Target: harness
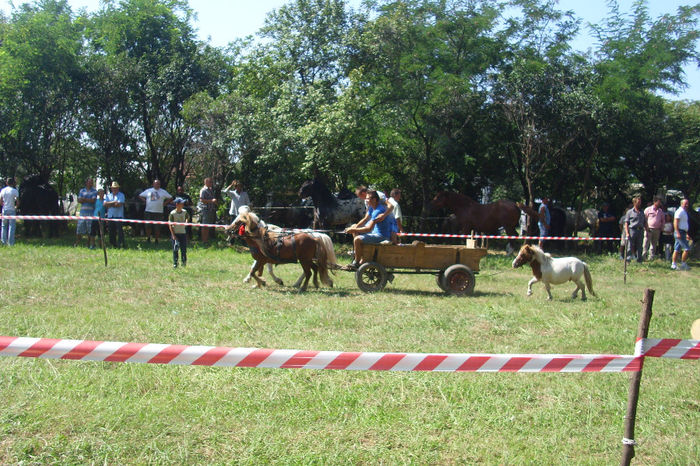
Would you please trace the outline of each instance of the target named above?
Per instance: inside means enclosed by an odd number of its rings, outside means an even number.
[[[293,233],[280,233],[277,237],[276,241],[272,247],[272,251],[264,250],[261,251],[263,255],[279,263],[293,263],[297,262],[295,234]],[[287,237],[291,237],[291,244],[295,259],[291,260],[285,260],[280,257],[281,250],[284,245],[284,239]],[[266,244],[272,241],[269,234],[269,230],[266,230],[263,236],[263,240]]]

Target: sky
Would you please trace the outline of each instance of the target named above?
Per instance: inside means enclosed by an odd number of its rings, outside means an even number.
[[[201,40],[209,41],[212,45],[222,47],[227,45],[233,40],[255,34],[263,26],[267,13],[287,3],[290,0],[189,0],[190,7],[197,13],[197,20],[195,24]],[[564,10],[573,10],[577,16],[584,19],[580,35],[573,41],[573,48],[584,52],[595,44],[590,34],[586,23],[598,24],[604,19],[608,12],[606,0],[559,0],[559,9]],[[700,100],[700,69],[694,64],[685,66],[686,80],[689,87],[677,95],[664,95],[670,99],[679,99]],[[680,5],[692,5],[695,0],[648,0],[649,11],[652,19],[666,13],[675,13]],[[68,0],[74,11],[84,7],[91,12],[99,8],[100,0]],[[634,0],[618,0],[621,12],[628,12]],[[0,0],[0,9],[7,14],[11,11],[11,0]],[[348,0],[351,7],[359,7],[361,0]],[[18,0],[13,0],[16,6],[24,2]]]

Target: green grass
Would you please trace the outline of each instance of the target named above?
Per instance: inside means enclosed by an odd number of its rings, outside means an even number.
[[[629,374],[545,374],[403,373],[215,368],[0,358],[0,463],[159,463],[385,463],[612,464],[620,460]],[[368,295],[358,290],[352,274],[343,271],[334,277],[337,286],[302,293],[271,283],[261,291],[241,282],[252,262],[248,254],[227,247],[190,248],[188,269],[171,269],[169,248],[131,242],[131,250],[109,250],[109,268],[105,269],[101,252],[69,247],[70,238],[0,248],[0,335],[314,350],[514,353],[632,353],[645,287],[656,289],[650,337],[689,338],[690,323],[699,317],[700,266],[688,272],[671,272],[666,263],[631,264],[625,286],[620,262],[611,257],[588,256],[598,297],[585,302],[570,300],[571,285],[553,287],[554,300],[548,303],[542,285],[536,284],[531,298],[525,296],[529,270],[509,268],[512,258],[493,253],[482,260],[474,297],[459,298],[442,295],[430,275],[399,275],[384,292]],[[637,420],[636,464],[697,464],[700,460],[700,366],[699,362],[651,358],[645,362]],[[287,264],[276,269],[288,285],[294,282],[301,268]]]

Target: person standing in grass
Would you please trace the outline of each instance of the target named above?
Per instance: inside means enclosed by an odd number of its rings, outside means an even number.
[[[106,214],[108,219],[124,219],[124,210],[125,198],[124,194],[120,192],[120,186],[118,182],[114,181],[110,187],[111,192],[106,195],[104,205],[107,210]],[[109,233],[109,238],[111,246],[117,248],[119,247],[126,248],[124,237],[123,228],[123,223],[119,221],[111,221],[108,223]]]
[[[689,200],[686,198],[681,201],[681,205],[676,211],[674,215],[674,220],[675,242],[673,255],[671,269],[689,270],[690,269],[687,263],[690,247],[687,238],[687,233],[689,226],[688,209],[689,211]],[[680,255],[682,263],[677,267],[677,261]]]
[[[78,201],[81,205],[79,217],[87,217],[92,216],[95,209],[95,203],[97,196],[97,191],[93,186],[93,181],[91,177],[86,179],[85,187],[80,190],[78,196]],[[89,249],[95,249],[95,237],[92,233],[91,226],[92,220],[79,218],[77,222],[76,231],[76,240],[74,246],[78,246],[80,244],[83,235],[88,235],[88,245]]]
[[[99,218],[101,220],[92,220],[91,224],[90,233],[91,237],[93,241],[91,249],[94,249],[94,239],[96,236],[100,236],[101,242],[103,241],[102,235],[100,233],[100,224],[105,216],[104,198],[105,194],[105,190],[101,188],[97,190],[97,197],[95,201],[94,208],[92,216]],[[103,247],[102,243],[101,246]]]
[[[190,219],[188,212],[184,208],[185,200],[179,197],[175,199],[175,209],[170,212],[168,222],[174,222],[179,224],[170,223],[169,226],[173,248],[173,268],[177,268],[178,264],[178,249],[180,252],[180,258],[183,267],[186,267],[187,259],[187,241],[186,226],[180,223],[189,223]]]
[[[144,216],[145,220],[154,221],[163,221],[164,210],[164,206],[172,199],[170,195],[166,190],[161,188],[161,180],[155,179],[151,188],[143,191],[139,196],[140,200],[146,204]],[[145,228],[147,236],[147,242],[151,241],[151,232],[153,232],[155,243],[158,243],[159,238],[162,225],[158,224],[152,225],[151,223],[147,223]]]
[[[15,186],[15,178],[8,178],[6,181],[7,186],[0,190],[0,205],[2,208],[2,216],[14,216],[17,214],[16,210],[19,204],[19,194]],[[15,243],[15,238],[16,220],[2,218],[2,228],[1,241],[3,245],[13,246]]]

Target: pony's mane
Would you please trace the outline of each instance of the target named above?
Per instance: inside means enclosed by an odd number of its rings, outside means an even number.
[[[314,207],[334,207],[338,205],[338,200],[324,183],[317,179],[313,179],[311,185],[312,190],[311,197],[318,196],[321,203],[328,205],[320,205]]]
[[[542,263],[546,260],[551,260],[552,256],[548,253],[545,253],[540,247],[533,245],[529,246],[535,253],[538,262]]]

